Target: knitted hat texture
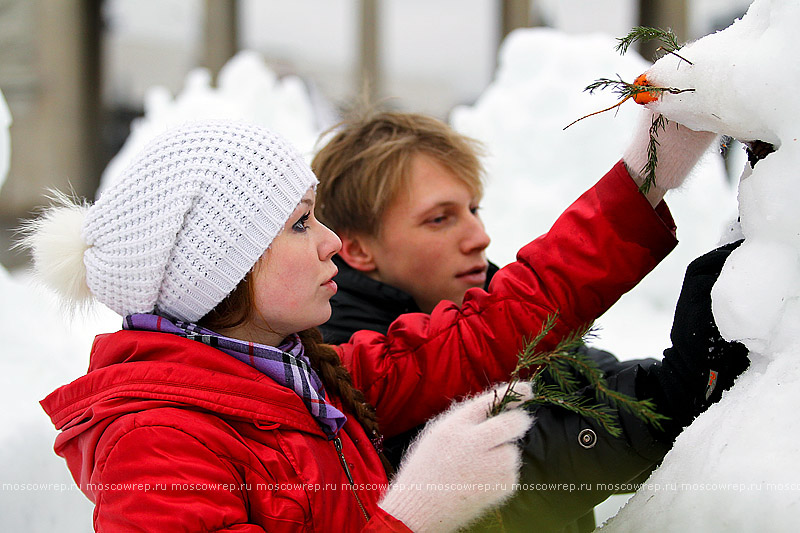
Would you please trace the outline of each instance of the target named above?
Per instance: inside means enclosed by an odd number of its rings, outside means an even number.
[[[229,121],[207,121],[185,125],[161,135],[148,144],[116,183],[107,189],[89,210],[83,228],[83,239],[89,247],[84,254],[87,286],[97,299],[121,315],[154,312],[184,321],[195,322],[209,312],[231,292],[255,264],[281,230],[307,190],[318,183],[316,177],[297,151],[279,136],[259,126]]]

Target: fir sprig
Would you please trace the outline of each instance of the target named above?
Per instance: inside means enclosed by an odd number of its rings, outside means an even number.
[[[621,433],[617,421],[615,412],[607,405],[591,403],[588,398],[571,394],[561,390],[556,386],[542,384],[541,380],[535,380],[534,390],[535,398],[525,403],[526,406],[533,406],[556,405],[586,418],[596,421],[614,437],[618,437]]]
[[[641,103],[645,103],[649,100],[637,99],[636,96],[642,93],[648,93],[659,96],[664,93],[677,94],[696,90],[691,88],[685,89],[652,86],[645,83],[640,84],[638,77],[635,83],[628,83],[618,77],[617,80],[601,78],[588,85],[584,90],[593,93],[597,90],[610,89],[619,96],[619,101],[615,104],[602,110],[591,113],[577,119],[564,128],[564,130],[581,120],[617,108],[629,99],[633,98]],[[692,66],[692,63],[676,52],[681,47],[674,33],[669,29],[652,28],[648,27],[635,27],[625,37],[617,39],[618,43],[615,49],[624,55],[634,42],[642,41],[659,40],[662,44],[659,49],[676,56]],[[657,138],[658,132],[665,130],[668,120],[661,115],[654,117],[649,133],[650,137],[647,150],[647,161],[640,172],[643,178],[643,183],[639,188],[642,193],[647,193],[655,183],[655,172],[658,162],[657,149],[659,145]]]
[[[647,161],[641,171],[643,181],[639,188],[641,192],[646,194],[655,183],[655,175],[658,162],[657,148],[660,145],[657,139],[659,131],[664,131],[668,123],[668,119],[659,113],[653,118],[649,132],[649,139],[647,151]]]
[[[570,368],[582,376],[591,384],[597,401],[602,401],[614,408],[620,408],[655,427],[660,429],[660,421],[666,418],[662,415],[656,412],[654,404],[649,400],[638,400],[608,387],[602,371],[594,361],[578,350],[569,360]],[[548,368],[544,371],[548,372],[562,389],[562,381],[552,373],[552,369]],[[617,436],[616,431],[611,429],[598,419],[612,435]]]
[[[625,99],[633,97],[638,94],[647,92],[652,93],[662,93],[679,94],[685,92],[692,92],[696,90],[692,88],[686,89],[681,89],[670,87],[663,87],[647,85],[637,85],[626,82],[619,77],[615,80],[606,78],[601,78],[596,80],[583,89],[591,94],[598,90],[603,90],[610,87],[613,93],[618,94],[620,99]],[[621,101],[616,105],[621,105]]]
[[[676,35],[669,28],[665,30],[660,28],[644,27],[639,26],[632,29],[627,36],[617,39],[618,43],[615,49],[622,55],[626,54],[631,44],[641,41],[645,42],[653,40],[657,40],[662,43],[657,50],[672,54],[691,65],[693,63],[676,53],[682,47],[678,42]]]
[[[615,49],[622,55],[627,54],[628,49],[633,43],[641,41],[645,42],[653,40],[658,40],[665,44],[661,45],[668,51],[677,51],[680,47],[676,36],[671,29],[665,29],[639,26],[633,28],[624,38],[617,38],[618,43]]]
[[[553,329],[557,322],[557,314],[551,314],[545,321],[540,332],[530,341],[525,343],[518,355],[518,362],[503,394],[496,399],[491,411],[492,416],[502,412],[510,403],[521,399],[513,388],[524,371],[535,368],[532,380],[533,398],[522,405],[557,405],[597,422],[615,438],[621,434],[615,409],[622,409],[657,428],[665,417],[655,411],[655,406],[648,400],[638,400],[609,388],[603,373],[595,363],[578,349],[595,333],[591,325],[565,336],[552,351],[537,351],[536,347]],[[594,403],[579,390],[585,386],[578,377],[583,377],[594,394]],[[544,375],[549,376],[553,383],[542,380]]]
[[[496,415],[503,411],[509,403],[519,400],[519,394],[515,392],[513,388],[515,384],[519,382],[521,373],[529,368],[542,364],[542,354],[535,351],[536,347],[550,332],[555,327],[557,320],[557,312],[548,316],[543,324],[539,333],[530,341],[523,341],[524,346],[517,356],[518,361],[515,368],[511,373],[507,388],[500,397],[496,399],[490,411],[491,415]]]
[[[626,82],[620,78],[616,80],[605,78],[600,78],[588,85],[584,90],[592,94],[596,91],[611,88],[613,93],[617,94],[620,99],[616,104],[606,108],[583,116],[575,120],[562,129],[565,130],[576,123],[586,118],[617,108],[629,99],[634,97],[638,94],[645,93],[655,93],[662,94],[666,92],[672,94],[679,94],[685,92],[692,92],[696,90],[692,88],[686,89],[681,89],[670,87],[662,87],[646,85],[637,85]]]

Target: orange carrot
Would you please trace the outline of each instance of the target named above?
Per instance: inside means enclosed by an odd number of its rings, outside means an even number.
[[[648,91],[646,92],[639,92],[633,95],[634,101],[639,104],[645,104],[653,102],[659,99],[659,92],[652,92]],[[645,74],[640,74],[634,81],[633,85],[638,86],[651,86],[650,82],[647,79]]]

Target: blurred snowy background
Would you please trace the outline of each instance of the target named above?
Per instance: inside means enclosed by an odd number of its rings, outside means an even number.
[[[557,0],[538,2],[539,15],[551,28],[515,30],[497,51],[497,33],[487,21],[496,18],[494,3],[486,0],[387,1],[381,18],[385,67],[383,95],[398,109],[432,113],[487,144],[488,183],[482,214],[493,240],[488,256],[500,265],[512,260],[516,249],[547,229],[561,211],[619,159],[639,109],[632,104],[561,130],[572,119],[614,103],[612,94],[588,95],[581,89],[598,77],[634,78],[651,64],[632,52],[621,58],[614,50],[615,40],[637,23],[632,0]],[[335,121],[341,108],[353,103],[356,89],[340,72],[352,70],[355,2],[248,2],[239,29],[243,51],[227,62],[214,81],[208,71],[193,68],[193,44],[198,38],[199,1],[118,0],[105,2],[106,22],[110,29],[106,59],[111,82],[104,85],[105,100],[142,111],[123,147],[102,173],[102,181],[111,180],[137,146],[168,125],[198,116],[229,116],[252,119],[284,134],[310,157],[319,133]],[[104,309],[67,321],[47,293],[31,286],[24,268],[0,269],[0,332],[5,340],[0,356],[0,391],[5,406],[0,433],[0,509],[5,529],[17,531],[91,531],[91,504],[74,486],[62,460],[51,452],[55,431],[37,403],[46,393],[84,373],[93,334],[119,328],[119,317]],[[678,223],[680,245],[661,266],[601,319],[598,345],[624,358],[658,356],[668,345],[668,333],[685,266],[690,260],[715,246],[736,214],[736,184],[745,160],[740,150],[734,150],[726,167],[718,153],[709,153],[685,187],[666,198]],[[746,10],[749,1],[697,0],[690,2],[690,34],[697,37],[727,25]],[[0,172],[9,155],[7,114],[0,112]],[[617,497],[597,510],[599,521],[615,513],[622,499]],[[153,50],[160,50],[158,63],[152,61]]]

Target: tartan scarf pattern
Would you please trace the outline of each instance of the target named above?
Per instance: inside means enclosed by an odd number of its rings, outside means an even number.
[[[135,314],[124,317],[122,329],[170,333],[214,347],[255,368],[281,385],[293,390],[302,400],[329,440],[335,438],[347,419],[341,411],[326,401],[326,394],[322,383],[316,372],[311,368],[309,359],[304,353],[303,345],[297,335],[292,335],[280,346],[276,347],[239,340],[223,336],[196,324],[173,320],[152,314]]]

